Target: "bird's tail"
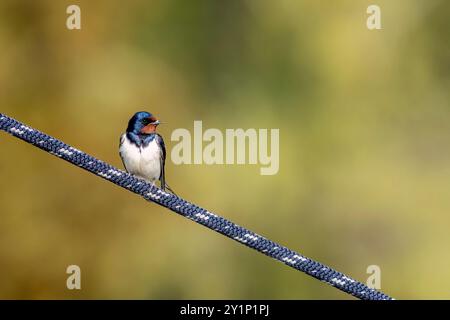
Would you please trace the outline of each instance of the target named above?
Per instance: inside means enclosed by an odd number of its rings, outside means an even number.
[[[177,195],[166,182],[165,184],[165,188],[164,186],[163,190],[166,189],[172,193],[172,194]]]

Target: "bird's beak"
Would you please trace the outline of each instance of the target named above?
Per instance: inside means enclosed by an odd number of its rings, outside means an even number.
[[[150,123],[152,125],[159,125],[161,122],[158,120],[156,120]]]

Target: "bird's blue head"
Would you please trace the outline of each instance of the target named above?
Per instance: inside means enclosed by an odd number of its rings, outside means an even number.
[[[129,133],[131,132],[137,134],[150,134],[156,132],[156,128],[161,122],[155,118],[151,113],[147,112],[137,112],[129,121],[128,126],[126,131]]]

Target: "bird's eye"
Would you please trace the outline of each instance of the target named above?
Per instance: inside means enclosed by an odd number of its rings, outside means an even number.
[[[142,118],[142,123],[145,125],[149,124],[149,119],[145,118],[143,120]]]

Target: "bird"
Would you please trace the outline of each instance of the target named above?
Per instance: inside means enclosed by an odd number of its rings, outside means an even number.
[[[175,194],[165,181],[165,170],[166,150],[164,141],[161,135],[156,132],[157,128],[161,123],[153,114],[145,111],[135,112],[129,121],[125,132],[120,136],[119,150],[119,154],[122,160],[124,166],[127,172],[150,183],[154,184],[159,179],[162,191],[168,190],[172,193]]]

